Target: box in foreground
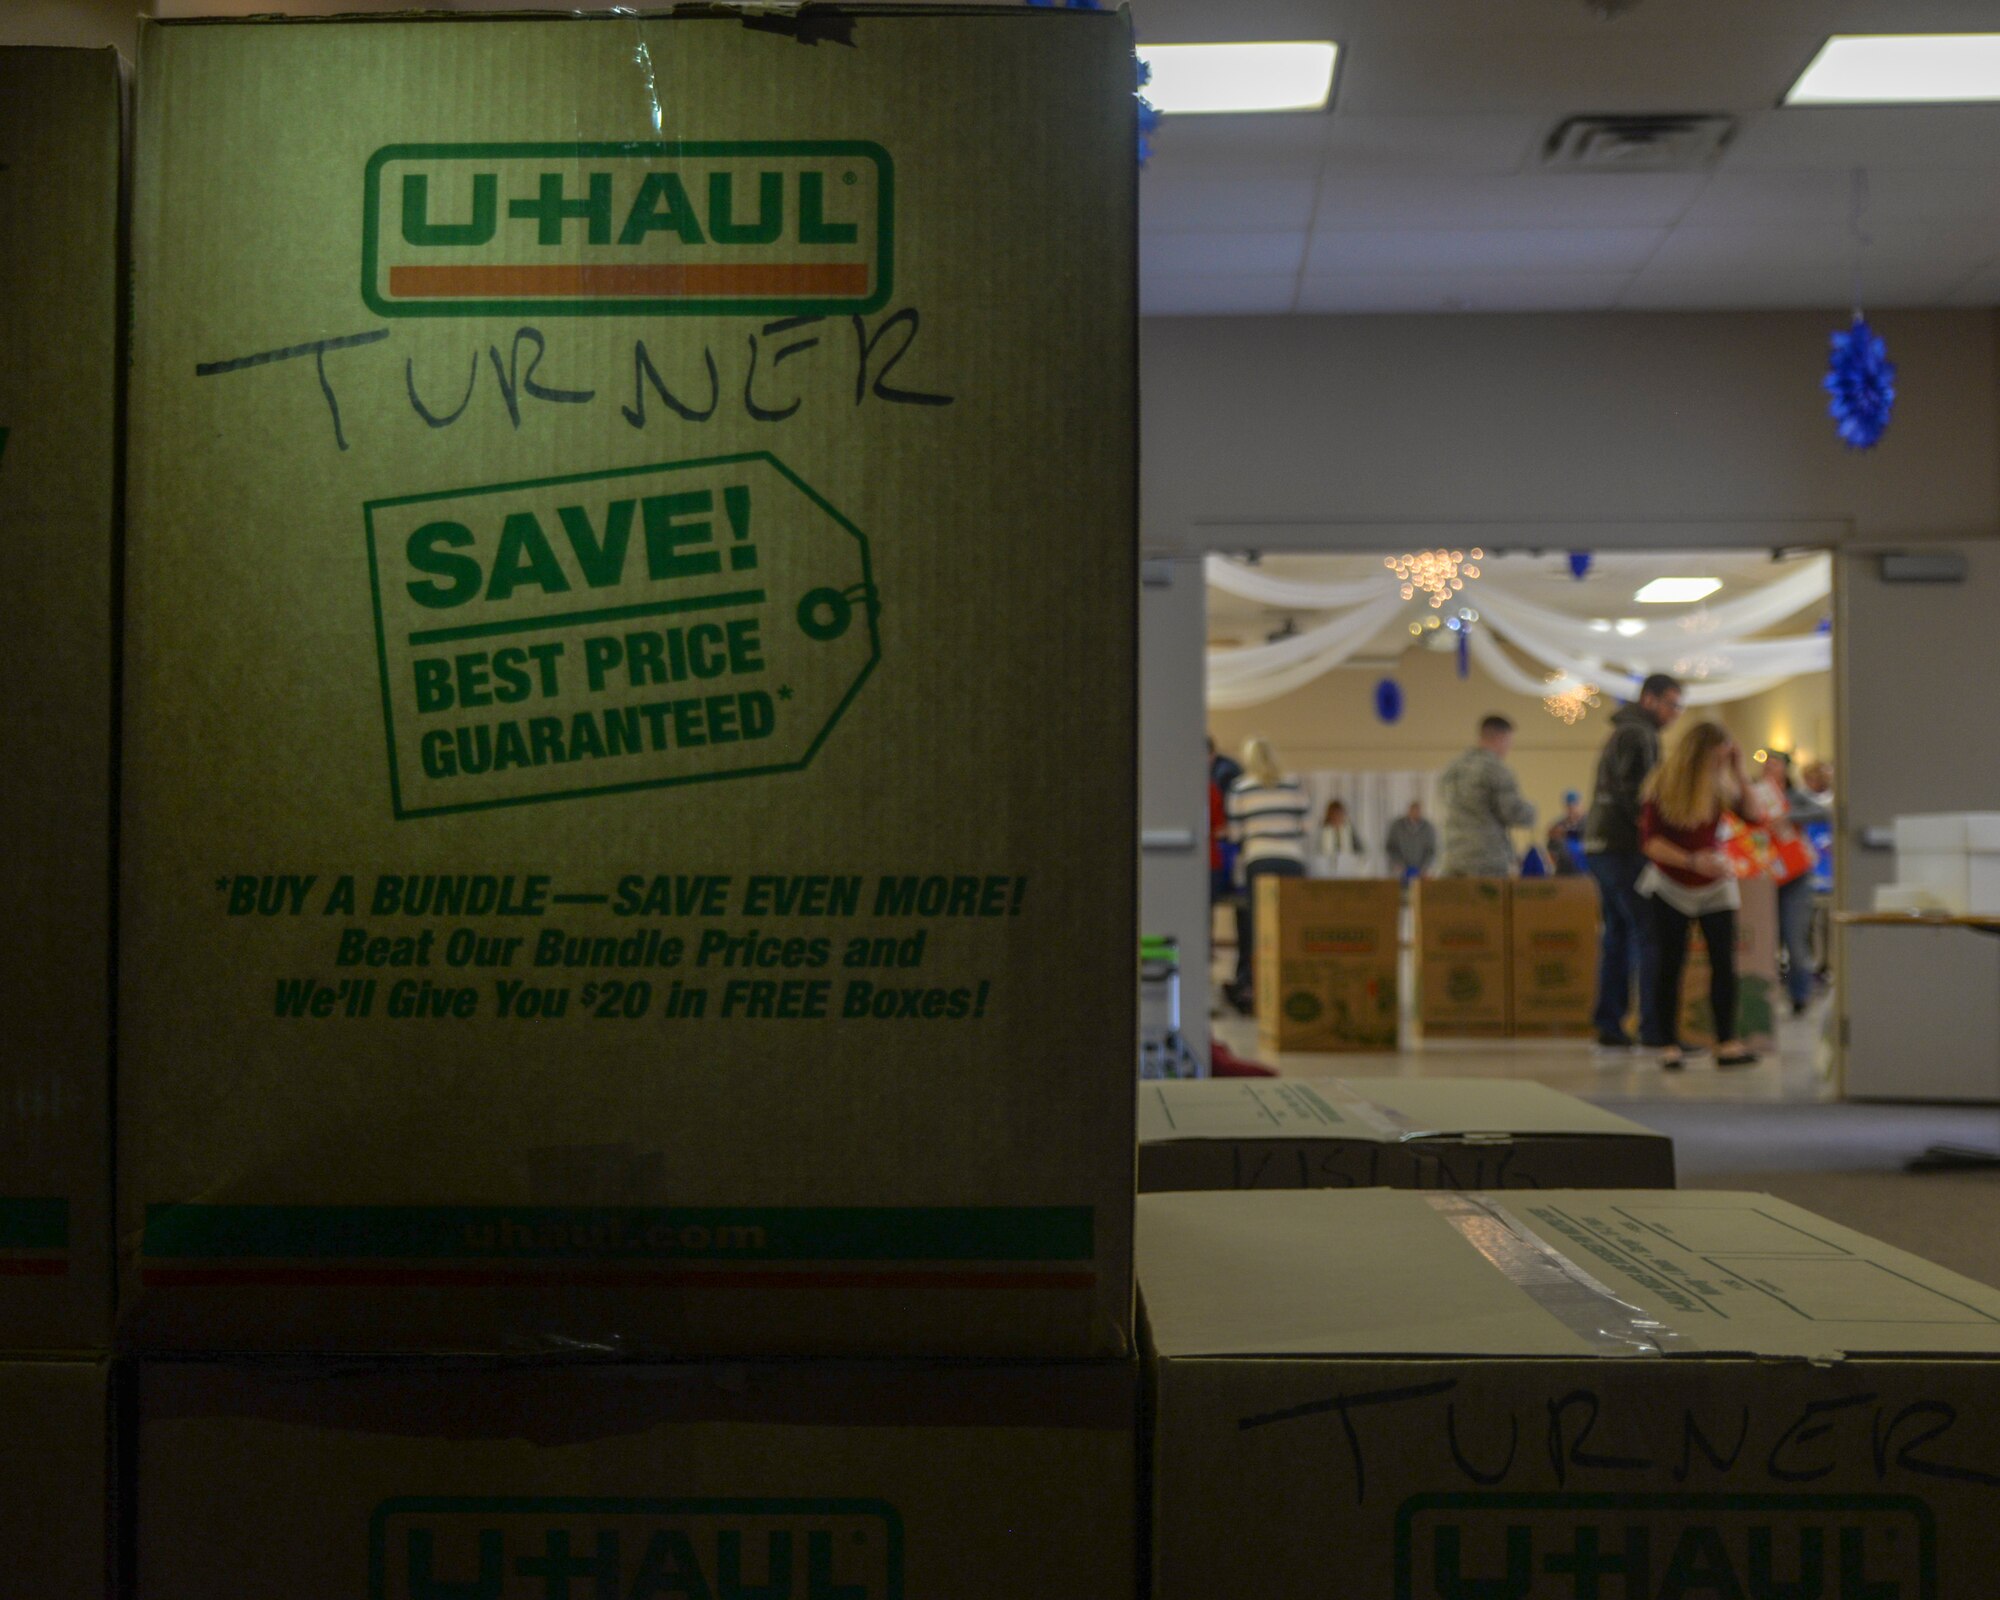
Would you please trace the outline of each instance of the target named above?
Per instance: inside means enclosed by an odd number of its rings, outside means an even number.
[[[1674,1182],[1673,1142],[1645,1127],[1539,1084],[1478,1079],[1386,1079],[1212,1080],[1145,1082],[1139,1097],[1139,1183],[1141,1191],[1237,1189],[1359,1188],[1484,1189],[1598,1187],[1671,1188]]]
[[[108,1361],[29,1360],[0,1362],[0,1565],[8,1595],[28,1600],[102,1600],[111,1595],[111,1416]]]
[[[125,1335],[147,1349],[1094,1356],[1129,1352],[1132,1100],[1135,782],[1134,65],[1124,18],[1028,8],[812,8],[810,16],[725,7],[668,16],[156,24],[144,33],[138,190],[121,1091]]]
[[[324,1372],[179,1365],[143,1369],[136,1515],[139,1600],[242,1593],[319,1600],[547,1600],[551,1596],[724,1600],[889,1600],[946,1594],[958,1600],[1100,1600],[1134,1591],[1136,1534],[1135,1365],[1127,1363],[1025,1367],[822,1364]]]
[[[9,934],[0,973],[0,1011],[8,1019],[0,1049],[0,1350],[102,1350],[111,1336],[109,1025],[118,428],[123,70],[113,50],[0,49],[0,533],[0,588],[7,600],[0,640],[0,677],[8,685],[6,762],[0,765],[0,901],[8,907]]]
[[[1147,1195],[1140,1200],[1139,1255],[1153,1430],[1155,1600],[1203,1600],[1222,1594],[1300,1600],[1337,1591],[1346,1600],[1690,1600],[1724,1596],[1894,1600],[1986,1594],[2000,1553],[2000,1294],[1769,1197],[1684,1191],[1445,1195],[1371,1192]]]

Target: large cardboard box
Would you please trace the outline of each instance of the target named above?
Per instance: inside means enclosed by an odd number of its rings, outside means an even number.
[[[0,1051],[0,1350],[90,1350],[108,1345],[111,1309],[109,1067],[118,398],[120,381],[122,66],[112,50],[0,49],[0,587],[8,598],[0,640],[0,675],[8,685],[7,760],[0,767],[0,897],[9,908],[10,932],[0,972],[0,1008],[7,1020]]]
[[[1600,942],[1600,898],[1595,882],[1586,876],[1515,881],[1510,894],[1511,1030],[1518,1035],[1586,1035],[1592,1032]]]
[[[1058,9],[704,7],[670,16],[162,24],[144,31],[130,571],[121,1095],[125,1328],[146,1348],[1101,1356],[1129,1351],[1135,911],[1134,63],[1126,19]]]
[[[1288,879],[1265,876],[1256,881],[1256,1007],[1260,1038],[1266,1049],[1295,1052],[1392,1051],[1397,1048],[1401,885],[1393,880]]]
[[[1140,1200],[1140,1271],[1153,1437],[1153,1594],[1160,1600],[1255,1594],[1263,1600],[1498,1600],[1756,1597],[1892,1600],[1988,1594],[2000,1545],[1992,1498],[2000,1478],[2000,1293],[1765,1196],[1684,1191],[1445,1195],[1365,1191],[1148,1195]]]
[[[1136,1363],[1030,1365],[788,1364],[316,1371],[177,1364],[142,1371],[136,1498],[137,1600],[242,1594],[304,1600],[894,1600],[947,1595],[956,1600],[1104,1600],[1136,1591]]]
[[[1139,1098],[1139,1186],[1142,1192],[1169,1190],[1337,1188],[1495,1189],[1593,1187],[1671,1188],[1675,1182],[1672,1140],[1624,1118],[1536,1083],[1472,1078],[1264,1080],[1218,1079],[1144,1083]]]
[[[1502,1037],[1509,1029],[1509,880],[1481,878],[1429,878],[1415,884],[1415,931],[1418,971],[1418,1020],[1425,1036]]]
[[[1737,1024],[1739,1039],[1765,1051],[1774,1047],[1777,1012],[1784,1001],[1778,968],[1779,937],[1776,884],[1762,876],[1740,881],[1741,908],[1736,916]],[[1710,1044],[1714,1042],[1713,1012],[1709,996],[1710,971],[1705,943],[1698,926],[1690,929],[1688,959],[1683,973],[1679,1035],[1685,1043]]]
[[[108,1361],[73,1362],[49,1359],[0,1362],[0,1555],[6,1595],[27,1600],[110,1600],[113,1590],[111,1405]]]

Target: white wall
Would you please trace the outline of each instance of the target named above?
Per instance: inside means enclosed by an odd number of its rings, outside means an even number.
[[[1380,548],[1422,537],[1424,524],[1441,524],[1492,544],[1647,548],[1936,536],[1989,537],[2000,522],[2000,391],[1996,391],[1994,315],[1986,311],[1884,312],[1877,321],[1900,368],[1898,414],[1878,449],[1858,455],[1839,446],[1818,388],[1830,334],[1845,312],[1798,313],[1147,319],[1142,330],[1144,504],[1147,541],[1157,548]]]

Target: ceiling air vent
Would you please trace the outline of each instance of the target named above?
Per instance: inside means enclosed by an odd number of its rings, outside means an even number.
[[[1717,161],[1736,132],[1735,118],[1722,114],[1665,113],[1581,115],[1568,118],[1553,131],[1543,148],[1543,165],[1549,169],[1593,173],[1687,171],[1702,170]]]

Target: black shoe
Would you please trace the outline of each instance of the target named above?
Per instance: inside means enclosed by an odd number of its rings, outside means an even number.
[[[1756,1065],[1759,1060],[1758,1054],[1748,1049],[1738,1046],[1726,1052],[1718,1053],[1714,1061],[1718,1068],[1742,1068]]]
[[[1599,1033],[1596,1039],[1597,1048],[1608,1051],[1623,1051],[1633,1049],[1634,1041],[1622,1031]]]
[[[1805,998],[1791,1000],[1791,1014],[1795,1017],[1803,1016],[1808,1008],[1808,1002]]]

